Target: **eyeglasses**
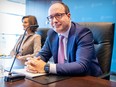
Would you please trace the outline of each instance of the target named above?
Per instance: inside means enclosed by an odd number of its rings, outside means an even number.
[[[58,20],[62,18],[64,14],[65,15],[67,13],[58,13],[53,16],[52,15],[47,17],[47,18],[50,23],[54,18],[54,17]]]

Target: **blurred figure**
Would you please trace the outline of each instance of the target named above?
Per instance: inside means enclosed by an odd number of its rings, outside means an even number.
[[[29,16],[24,16],[22,19],[22,21],[24,29],[25,31],[27,28],[26,34],[24,38],[20,47],[18,55],[15,57],[20,60],[24,63],[25,62],[27,57],[34,57],[36,54],[37,56],[37,54],[41,49],[41,36],[37,34],[34,33],[36,32],[38,27],[30,26],[33,25],[38,25],[38,23],[36,17],[31,15],[27,15]],[[23,37],[23,35],[21,35],[18,40],[16,44],[10,53],[10,54],[13,58],[15,56],[19,46]]]

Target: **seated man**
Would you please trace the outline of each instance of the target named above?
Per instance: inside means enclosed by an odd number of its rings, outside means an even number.
[[[47,18],[53,28],[53,31],[52,29],[48,32],[48,36],[44,45],[41,51],[38,53],[37,58],[30,58],[26,63],[27,66],[26,69],[29,72],[37,73],[39,72],[43,72],[61,75],[87,75],[98,76],[102,74],[98,61],[95,54],[94,44],[92,32],[87,28],[85,28],[76,23],[72,22],[71,21],[69,8],[64,3],[58,2],[51,5],[48,12],[49,16]],[[47,63],[51,57],[53,57],[54,63],[54,64]]]

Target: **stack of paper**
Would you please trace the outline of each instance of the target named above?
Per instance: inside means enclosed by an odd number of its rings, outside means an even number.
[[[25,75],[26,77],[30,77],[30,78],[38,76],[45,75],[47,73],[32,73],[28,72],[24,69],[13,69],[13,72],[16,73]]]

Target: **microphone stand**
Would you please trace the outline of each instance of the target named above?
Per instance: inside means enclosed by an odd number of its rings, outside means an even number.
[[[11,82],[23,79],[25,78],[25,75],[13,73],[11,72],[15,61],[18,54],[23,41],[26,34],[26,32],[29,27],[26,28],[20,43],[17,50],[16,51],[16,55],[15,53],[14,59],[9,72],[8,75],[9,76],[5,76],[4,81],[9,82]]]

